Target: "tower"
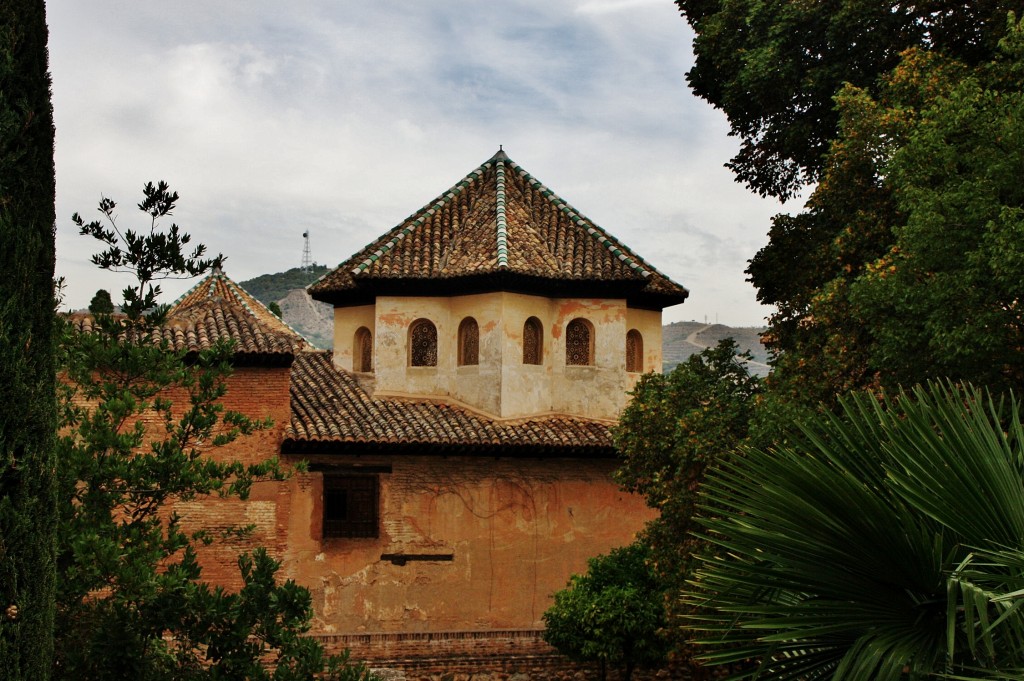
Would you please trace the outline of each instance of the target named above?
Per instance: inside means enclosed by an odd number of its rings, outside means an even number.
[[[301,267],[304,271],[310,271],[312,264],[309,232],[308,230],[303,233],[304,245]]]

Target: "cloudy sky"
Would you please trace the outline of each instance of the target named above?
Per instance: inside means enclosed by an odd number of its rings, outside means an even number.
[[[240,0],[158,2],[51,0],[47,2],[56,128],[58,275],[67,278],[66,307],[85,307],[98,287],[118,292],[125,282],[89,264],[95,243],[78,235],[69,218],[75,210],[92,220],[101,195],[117,200],[120,226],[142,229],[147,217],[136,209],[144,182],[165,179],[181,196],[173,220],[216,253],[227,255],[226,272],[238,281],[300,265],[304,231],[310,231],[313,260],[332,267],[441,193],[503,146],[511,158],[567,201],[692,292],[688,302],[666,311],[666,321],[690,320],[755,326],[770,310],[759,305],[743,273],[747,261],[765,242],[770,217],[785,207],[747,192],[723,166],[737,148],[722,115],[689,93],[683,77],[692,60],[689,29],[670,0],[565,0],[372,2]],[[192,284],[165,282],[168,303]]]

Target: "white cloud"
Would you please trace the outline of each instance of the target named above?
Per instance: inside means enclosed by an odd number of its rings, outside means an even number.
[[[598,14],[619,13],[625,11],[633,10],[639,7],[650,7],[659,4],[659,0],[592,0],[577,7],[576,12],[582,14]]]
[[[92,247],[70,227],[70,212],[90,212],[103,192],[122,202],[122,220],[131,221],[143,182],[166,178],[182,196],[175,220],[196,239],[229,256],[228,273],[239,279],[298,266],[307,228],[316,260],[334,265],[443,191],[503,146],[510,157],[692,292],[691,301],[667,314],[668,320],[720,315],[724,323],[756,324],[764,314],[742,272],[746,261],[759,248],[778,205],[749,194],[721,166],[735,151],[722,116],[688,93],[683,76],[690,63],[689,30],[671,2],[593,0],[576,4],[543,2],[356,3],[186,0],[173,6],[98,0],[82,4],[52,0],[48,3],[57,141],[58,271],[69,279],[68,305],[84,306],[97,288],[121,287],[87,263]],[[178,282],[167,288],[178,293],[189,285]]]

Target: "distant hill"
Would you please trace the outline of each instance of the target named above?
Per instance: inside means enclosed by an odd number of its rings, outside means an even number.
[[[333,348],[333,307],[328,304],[313,300],[303,288],[293,289],[284,297],[278,301],[284,320],[318,348],[329,349]]]
[[[314,265],[308,272],[298,267],[276,274],[267,274],[239,283],[251,294],[265,304],[276,302],[280,305],[284,320],[320,349],[333,348],[333,310],[330,305],[312,300],[305,291],[305,287],[332,269],[325,266]],[[663,326],[663,371],[667,372],[693,355],[708,347],[714,347],[721,339],[732,337],[742,350],[748,350],[754,358],[749,367],[752,373],[763,376],[768,373],[767,352],[759,338],[765,327],[735,327],[691,321],[674,323]]]
[[[768,354],[760,339],[760,334],[766,331],[765,327],[731,327],[719,324],[707,324],[693,321],[672,323],[663,327],[663,371],[667,372],[690,357],[706,348],[715,346],[720,340],[731,337],[735,340],[740,349],[748,351],[752,356],[749,368],[752,374],[762,376],[767,375],[769,368],[767,364]]]
[[[275,274],[265,274],[239,283],[245,290],[265,304],[282,300],[294,289],[303,289],[328,272],[331,268],[321,265],[314,264],[307,270],[299,267]]]
[[[333,345],[333,309],[330,305],[312,300],[305,291],[305,287],[327,273],[332,268],[315,264],[308,270],[295,268],[276,274],[267,274],[239,283],[248,292],[266,305],[275,302],[281,307],[283,320],[291,326],[313,344],[322,349],[330,349]]]

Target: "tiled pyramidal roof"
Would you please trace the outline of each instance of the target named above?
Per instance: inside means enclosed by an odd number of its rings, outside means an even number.
[[[256,360],[289,361],[298,353],[313,348],[305,339],[219,269],[215,269],[211,274],[197,284],[173,304],[161,329],[161,334],[176,350],[197,351],[209,348],[219,340],[233,340],[235,357]]]
[[[313,298],[340,305],[362,302],[368,294],[390,283],[412,280],[435,283],[475,280],[481,287],[499,280],[504,288],[536,288],[540,290],[593,290],[593,284],[602,284],[601,294],[625,297],[645,306],[659,309],[685,300],[688,290],[667,278],[551,191],[500,151],[447,191],[310,286]]]
[[[500,451],[503,456],[514,455],[517,451],[530,456],[541,454],[614,456],[609,424],[586,419],[567,417],[536,418],[513,422],[497,422],[456,406],[431,402],[373,398],[361,387],[353,375],[334,366],[329,352],[309,352],[297,356],[291,368],[291,423],[285,432],[284,451],[330,450],[340,445],[350,452],[361,447],[370,451],[383,447],[393,451],[407,445],[416,453],[428,453],[435,448],[451,455],[464,447],[466,452],[481,454]]]

